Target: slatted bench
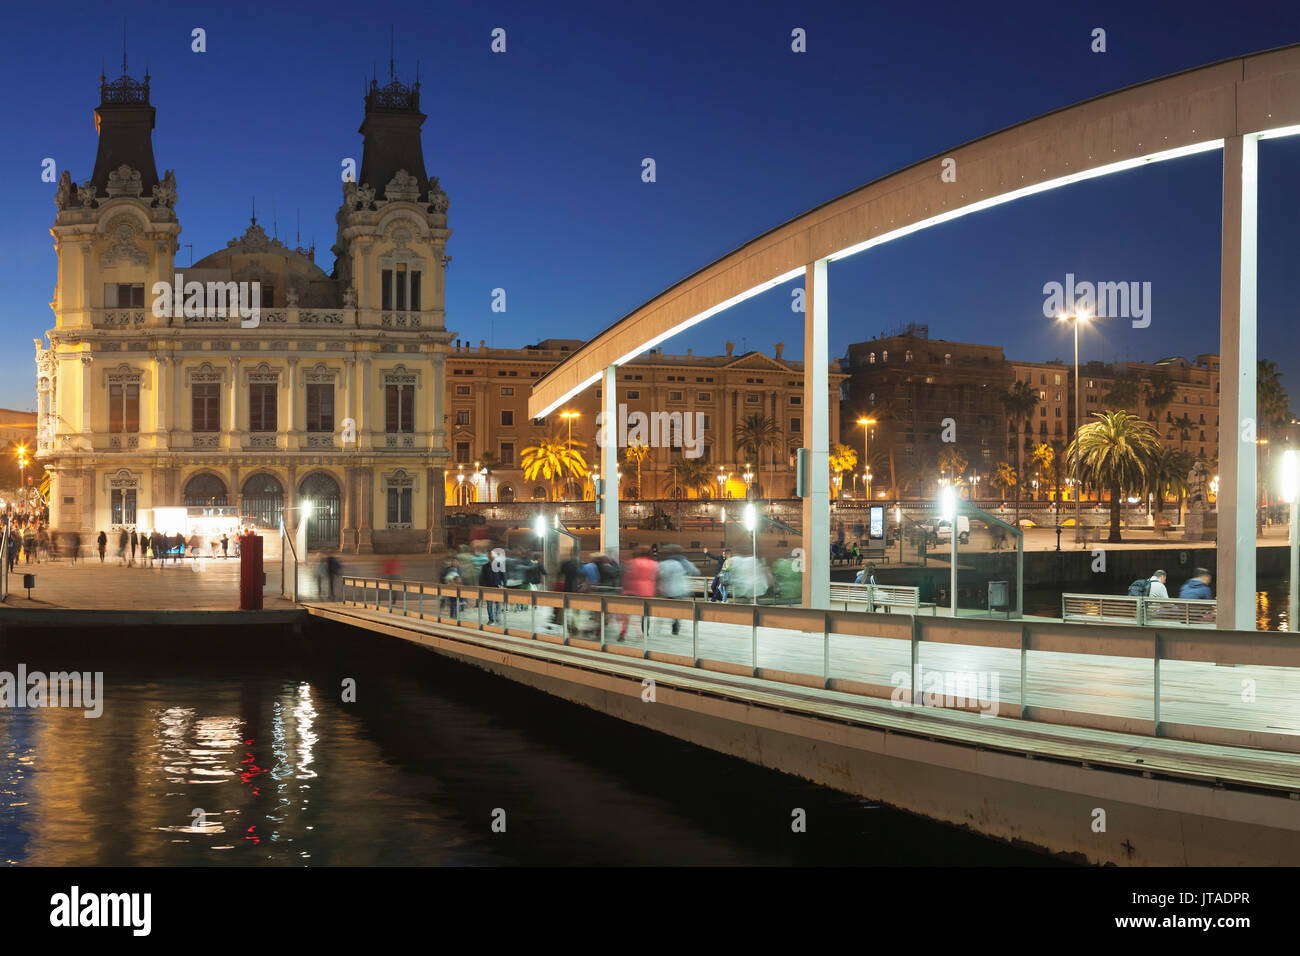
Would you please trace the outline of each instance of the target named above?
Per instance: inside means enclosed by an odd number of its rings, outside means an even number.
[[[928,609],[933,616],[936,612],[936,604],[929,602],[921,602],[919,598],[920,588],[914,586],[842,583],[830,583],[830,600],[832,604],[843,604],[846,611],[850,604],[864,605],[869,609],[885,608],[892,612],[916,614],[922,609]]]

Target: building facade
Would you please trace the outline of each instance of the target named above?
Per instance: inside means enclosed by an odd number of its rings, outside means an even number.
[[[283,516],[291,527],[307,512],[310,546],[358,551],[415,551],[441,545],[446,438],[443,428],[444,368],[448,342],[443,305],[448,198],[425,169],[420,138],[419,84],[372,85],[365,102],[362,164],[355,181],[344,181],[332,274],[315,265],[313,250],[292,249],[266,235],[254,218],[241,235],[183,270],[174,262],[181,230],[174,173],[157,176],[152,141],[155,112],[149,101],[149,82],[125,77],[102,84],[95,120],[99,138],[93,175],[78,187],[65,170],[58,186],[53,236],[59,271],[53,301],[56,326],[36,342],[38,421],[37,459],[51,476],[50,523],[53,529],[91,535],[124,527],[178,531],[161,525],[208,514],[273,532]],[[184,306],[168,289],[180,282]]]
[[[684,459],[703,463],[709,474],[709,496],[744,497],[748,491],[763,497],[791,497],[794,493],[793,455],[803,443],[803,363],[783,358],[784,344],[777,344],[771,356],[754,351],[734,355],[734,343],[728,343],[725,356],[670,355],[658,349],[638,357],[617,369],[618,401],[629,417],[659,415],[686,423],[681,446],[662,441],[650,444],[639,468],[621,453],[620,498],[674,498],[673,464]],[[584,343],[580,340],[548,339],[519,350],[456,342],[447,360],[448,447],[452,460],[447,469],[446,499],[451,502],[545,500],[556,496],[593,497],[592,476],[598,474],[597,417],[602,407],[602,388],[587,389],[546,420],[530,420],[526,414],[530,385]],[[567,442],[570,435],[589,465],[588,475],[564,488],[542,480],[525,481],[521,460],[525,449],[552,435]],[[740,446],[737,429],[754,416],[766,421],[770,442],[756,455]],[[840,371],[837,363],[831,363],[831,435],[838,434]],[[703,497],[705,490],[686,488],[685,497]],[[490,474],[482,474],[484,459],[491,461]]]

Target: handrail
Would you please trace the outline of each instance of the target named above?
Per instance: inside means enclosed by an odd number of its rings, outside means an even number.
[[[343,604],[504,637],[561,644],[789,684],[800,684],[917,705],[974,709],[968,701],[931,703],[928,679],[941,664],[927,650],[923,670],[921,645],[931,645],[939,656],[985,651],[1019,652],[1019,672],[1002,657],[955,658],[990,670],[942,672],[950,679],[994,675],[992,715],[1121,732],[1300,753],[1300,730],[1290,729],[1287,716],[1298,709],[1286,690],[1250,715],[1189,713],[1188,688],[1162,692],[1161,687],[1193,678],[1185,667],[1161,675],[1170,664],[1213,663],[1300,670],[1300,644],[1285,634],[1208,629],[1181,638],[1182,619],[1160,617],[1149,626],[1092,617],[1085,626],[1061,621],[934,617],[748,604],[728,604],[594,592],[578,593],[455,585],[344,575]],[[1136,694],[1115,696],[1113,686],[1098,678],[1065,696],[1076,708],[1068,711],[1058,690],[1031,701],[1032,673],[1044,656],[1088,654],[1100,668],[1123,668],[1123,680]],[[1144,599],[1122,595],[1071,595],[1076,598],[1134,613]],[[1162,613],[1166,604],[1206,613],[1214,602],[1154,599]],[[653,632],[654,621],[678,622],[671,635]],[[1132,683],[1133,667],[1149,667],[1144,687]],[[891,678],[878,676],[887,663],[901,668]],[[1060,682],[1060,672],[1037,677],[1037,681]],[[1162,717],[1162,705],[1175,709],[1171,719]],[[1273,686],[1292,687],[1290,676]]]

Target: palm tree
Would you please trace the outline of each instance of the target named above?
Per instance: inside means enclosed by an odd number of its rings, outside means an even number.
[[[489,503],[492,501],[492,491],[491,480],[494,472],[501,469],[502,463],[498,456],[490,452],[486,452],[481,458],[479,463],[481,471],[484,475],[487,488],[487,499]]]
[[[1121,543],[1120,522],[1122,495],[1128,490],[1145,490],[1151,486],[1154,459],[1159,450],[1158,434],[1151,424],[1125,411],[1093,413],[1097,420],[1080,428],[1077,437],[1067,448],[1067,456],[1074,465],[1075,474],[1094,488],[1110,490],[1111,524],[1108,542]]]
[[[643,498],[647,497],[644,493],[641,471],[643,461],[649,456],[650,450],[647,444],[639,442],[629,442],[624,451],[624,459],[626,463],[636,465],[637,483],[636,490],[637,496]]]
[[[1162,369],[1149,374],[1142,391],[1148,408],[1153,415],[1159,429],[1160,416],[1169,406],[1177,395],[1178,384],[1170,378],[1167,372]]]
[[[1015,466],[1004,461],[999,463],[990,479],[990,483],[1001,491],[1004,498],[1008,489],[1015,487],[1018,483]]]
[[[1042,442],[1035,445],[1032,450],[1030,460],[1035,468],[1037,484],[1035,487],[1034,500],[1038,502],[1040,493],[1039,488],[1046,485],[1043,479],[1043,470],[1044,466],[1050,467],[1055,457],[1055,452],[1051,444]]]
[[[842,490],[842,472],[856,469],[858,458],[855,450],[850,446],[840,443],[834,443],[831,448],[829,459],[832,485],[832,494],[834,498],[834,490],[833,486],[836,478],[841,477],[840,485]]]
[[[1176,430],[1179,436],[1179,443],[1180,450],[1184,449],[1186,440],[1190,437],[1190,432],[1194,425],[1194,423],[1189,414],[1185,413],[1173,421],[1173,426]]]
[[[679,457],[670,464],[667,471],[667,480],[669,492],[675,497],[687,497],[690,492],[695,492],[697,498],[703,498],[711,491],[714,477],[707,463],[701,458],[693,458]]]
[[[1016,428],[1015,451],[1015,469],[1018,477],[1021,473],[1021,462],[1023,443],[1021,432],[1022,425],[1028,428],[1028,422],[1039,402],[1039,392],[1025,381],[1017,380],[1006,393],[1000,397],[1009,418]],[[1015,522],[1019,526],[1021,484],[1018,480],[1015,485]]]
[[[752,460],[757,463],[761,462],[761,454],[764,449],[780,447],[780,426],[776,419],[759,413],[754,413],[745,417],[735,428],[735,439],[738,452],[748,450],[751,454]],[[774,457],[769,463],[770,474],[774,468]]]
[[[1165,496],[1177,497],[1180,518],[1183,499],[1190,489],[1189,474],[1195,463],[1194,457],[1183,451],[1170,448],[1160,447],[1153,460],[1150,484],[1147,490],[1155,496],[1155,513],[1163,514],[1163,500]]]
[[[956,444],[948,444],[939,452],[938,461],[939,469],[941,474],[946,473],[954,486],[958,484],[968,465],[968,459]]]
[[[585,475],[589,469],[582,453],[586,443],[578,440],[569,441],[564,437],[557,434],[540,440],[538,444],[523,449],[521,459],[525,480],[534,481],[541,478],[551,483],[553,500],[558,499],[558,483],[561,478],[567,479]]]
[[[1103,398],[1103,404],[1110,409],[1130,411],[1137,409],[1141,395],[1141,389],[1138,381],[1127,377],[1122,377],[1114,380],[1108,391]]]

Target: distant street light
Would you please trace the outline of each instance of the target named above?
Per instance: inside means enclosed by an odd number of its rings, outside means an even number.
[[[877,423],[876,419],[868,417],[862,417],[857,420],[857,424],[864,426],[864,452],[863,461],[864,467],[869,474],[870,469],[869,464],[869,438],[870,426]],[[867,493],[867,498],[870,499],[870,492],[868,488]]]
[[[1086,310],[1082,310],[1072,315],[1058,314],[1058,320],[1072,322],[1074,338],[1074,385],[1075,453],[1071,461],[1071,472],[1076,485],[1078,484],[1077,464],[1079,456],[1077,442],[1078,434],[1082,424],[1080,417],[1078,340],[1079,325],[1080,321],[1087,321],[1090,317]],[[1075,493],[1075,513],[1076,523],[1075,527],[1076,541],[1081,537],[1081,495]]]
[[[1282,462],[1281,490],[1283,498],[1289,506],[1289,541],[1290,561],[1288,631],[1295,632],[1300,614],[1300,521],[1300,452],[1289,448],[1283,453]]]

